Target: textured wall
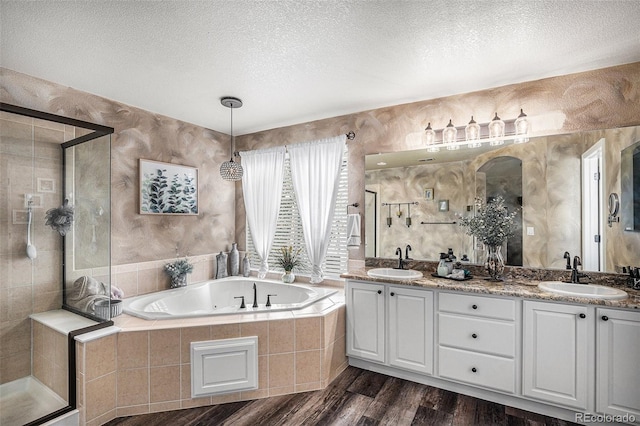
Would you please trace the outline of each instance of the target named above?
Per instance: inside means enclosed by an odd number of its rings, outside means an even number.
[[[181,254],[200,255],[229,249],[234,236],[235,219],[234,204],[235,189],[233,184],[220,179],[219,166],[229,155],[229,136],[220,133],[83,92],[5,69],[0,69],[0,99],[4,102],[113,127],[116,131],[112,136],[112,261],[114,265],[170,258],[174,256],[176,245]],[[138,203],[138,162],[139,158],[191,166],[199,168],[199,216],[140,215]],[[212,105],[212,113],[226,113],[217,103]]]
[[[349,167],[350,196],[349,203],[358,202],[364,206],[364,154],[415,149],[422,147],[422,132],[429,121],[437,129],[444,128],[450,117],[457,126],[467,122],[472,114],[480,122],[488,122],[496,111],[504,119],[515,118],[522,107],[530,118],[535,135],[539,136],[634,125],[640,124],[640,62],[615,67],[506,86],[443,98],[383,108],[245,135],[237,138],[238,149],[245,150],[334,136],[351,130],[356,132],[356,139],[350,142]],[[236,196],[237,218],[236,237],[238,241],[244,241],[244,211],[242,207],[241,189]],[[546,185],[546,175],[536,171],[533,164],[531,174],[537,178],[524,184],[533,187]],[[350,256],[355,260],[364,260],[364,247],[359,250],[349,250]],[[546,204],[532,207],[541,215],[554,214],[546,208]],[[545,243],[539,242],[536,250],[542,254],[546,251]]]

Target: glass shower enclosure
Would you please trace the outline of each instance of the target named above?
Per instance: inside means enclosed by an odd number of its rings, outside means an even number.
[[[110,234],[110,152],[112,128],[7,104],[0,102],[0,425],[42,424],[75,409],[75,335],[110,325]],[[64,333],[32,319],[53,312],[73,312],[84,320],[80,323],[90,325]]]

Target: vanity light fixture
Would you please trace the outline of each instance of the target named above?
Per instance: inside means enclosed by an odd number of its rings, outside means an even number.
[[[436,144],[436,133],[432,128],[430,122],[429,122],[427,127],[425,128],[424,137],[425,144],[427,147],[427,151],[430,152],[438,152],[440,148]]]
[[[233,108],[240,108],[243,104],[239,98],[231,97],[223,97],[221,100],[221,104],[226,107],[230,108],[231,124],[230,128],[231,144],[231,156],[230,160],[223,163],[220,168],[221,177],[225,180],[230,181],[237,181],[241,179],[243,175],[243,170],[242,165],[234,161],[234,156],[236,156],[233,132]]]
[[[496,111],[494,118],[493,118],[488,127],[489,129],[489,133],[490,145],[494,146],[498,145],[502,145],[504,143],[505,129],[505,125],[504,121],[499,118]]]
[[[450,119],[448,124],[443,131],[443,143],[447,145],[447,149],[454,150],[460,148],[456,145],[451,145],[457,141],[457,131],[456,127],[452,124],[452,120]]]
[[[450,150],[456,150],[465,145],[469,148],[477,148],[488,142],[492,146],[502,145],[509,140],[515,143],[521,143],[528,142],[531,130],[531,126],[527,116],[521,108],[520,114],[517,118],[504,121],[495,113],[493,118],[490,122],[482,124],[476,122],[473,116],[467,125],[463,127],[455,127],[450,119],[446,127],[439,132],[435,132],[430,122],[424,132],[424,140],[427,152],[438,152],[442,146]],[[462,133],[464,129],[464,137],[458,138],[458,134]]]
[[[514,139],[514,144],[525,143],[529,141],[528,133],[530,125],[526,115],[521,108],[520,114],[514,123],[515,129],[515,133],[516,137]]]
[[[481,128],[479,124],[473,119],[473,116],[471,116],[471,120],[465,128],[465,138],[469,148],[476,148],[481,146],[480,138]]]

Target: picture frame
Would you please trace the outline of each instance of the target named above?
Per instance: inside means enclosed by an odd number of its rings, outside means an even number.
[[[441,212],[445,212],[449,211],[449,200],[439,200],[438,203],[438,210]]]
[[[434,189],[432,188],[424,188],[424,199],[428,201],[433,201],[434,199]]]
[[[192,215],[198,215],[198,169],[194,167],[141,159],[139,159],[139,182],[140,186],[139,203],[139,214],[147,214]]]

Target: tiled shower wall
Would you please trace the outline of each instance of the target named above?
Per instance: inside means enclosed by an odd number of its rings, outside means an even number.
[[[5,383],[31,374],[32,363],[31,354],[31,327],[30,314],[59,308],[62,304],[61,287],[62,266],[61,237],[46,226],[44,216],[47,209],[59,206],[61,195],[61,143],[73,137],[72,129],[61,124],[41,121],[2,112],[0,119],[0,236],[0,325],[0,383]],[[27,210],[25,204],[25,194],[33,194],[33,222],[31,232],[32,243],[37,248],[37,257],[33,261],[26,256]]]

